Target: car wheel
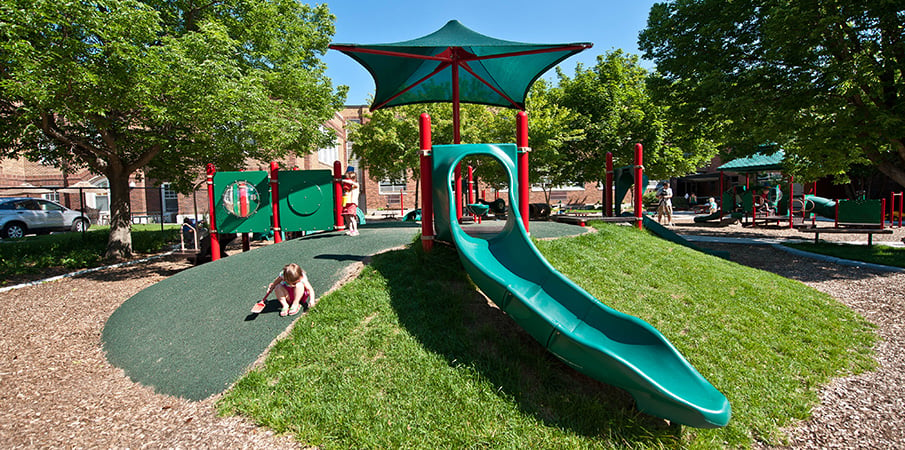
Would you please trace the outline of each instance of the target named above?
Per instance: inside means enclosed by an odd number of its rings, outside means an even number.
[[[84,219],[78,219],[74,220],[72,225],[71,230],[75,232],[81,232],[86,231],[89,227],[89,222]]]
[[[2,230],[2,237],[5,239],[16,239],[24,237],[26,233],[26,229],[25,225],[17,222],[12,222],[5,225]]]

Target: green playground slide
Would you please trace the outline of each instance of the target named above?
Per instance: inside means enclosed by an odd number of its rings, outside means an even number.
[[[503,310],[550,352],[572,367],[598,380],[624,389],[632,395],[641,411],[679,423],[700,428],[724,427],[730,419],[731,409],[727,399],[690,365],[666,338],[648,323],[608,307],[558,272],[540,254],[525,231],[517,208],[515,167],[516,147],[511,144],[469,144],[433,147],[433,190],[437,238],[455,243],[464,266],[476,285]],[[487,239],[469,236],[449,213],[450,199],[454,198],[450,181],[455,167],[465,155],[489,155],[502,163],[511,180],[508,218],[503,230],[494,237]]]

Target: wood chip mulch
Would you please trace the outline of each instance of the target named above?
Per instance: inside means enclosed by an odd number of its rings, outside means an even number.
[[[198,403],[154,393],[152,388],[134,383],[106,361],[101,346],[101,332],[106,319],[126,300],[144,288],[190,266],[178,257],[168,257],[132,266],[110,269],[0,293],[0,436],[3,448],[43,448],[74,447],[111,448],[301,448],[290,436],[279,436],[240,417],[218,417],[215,411],[216,396]],[[727,244],[699,244],[706,247],[729,250],[734,261],[801,281],[830,294],[874,323],[882,339],[876,349],[879,368],[872,372],[836,380],[821,391],[821,403],[813,412],[813,418],[788,430],[790,448],[905,448],[905,423],[900,416],[905,409],[905,273],[876,272],[795,256],[767,246]],[[700,227],[679,220],[673,229],[681,233],[747,237],[768,235],[783,238],[800,237],[787,230]],[[899,229],[895,235],[875,237],[900,241],[905,231]],[[846,240],[846,235],[834,235],[831,239]]]

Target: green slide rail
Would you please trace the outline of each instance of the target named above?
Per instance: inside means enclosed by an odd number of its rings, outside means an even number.
[[[710,428],[725,426],[730,419],[731,409],[727,398],[698,373],[662,334],[646,322],[608,307],[558,272],[543,258],[526,233],[517,207],[515,166],[516,148],[513,144],[469,144],[433,146],[433,192],[438,240],[449,239],[456,244],[462,263],[477,286],[527,332],[549,351],[573,368],[600,381],[625,389],[633,396],[640,411],[693,427]],[[490,239],[473,237],[467,234],[450,213],[449,207],[454,196],[450,181],[455,167],[465,155],[488,155],[502,163],[510,179],[508,218],[503,230]]]

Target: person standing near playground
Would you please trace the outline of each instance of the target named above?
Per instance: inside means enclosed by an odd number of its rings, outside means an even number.
[[[712,214],[716,213],[719,209],[714,197],[709,197],[707,205],[708,210],[706,212],[710,214]]]
[[[298,264],[293,263],[285,265],[281,272],[268,287],[268,292],[273,291],[282,307],[280,314],[281,317],[297,314],[300,309],[304,312],[308,310],[311,303],[314,299],[314,290],[309,281],[306,273]]]
[[[662,223],[663,216],[666,217],[668,226],[672,226],[672,203],[671,199],[673,196],[673,192],[668,183],[664,183],[660,190],[658,192],[657,196],[659,200],[658,211],[658,223]]]
[[[343,206],[342,213],[347,229],[346,234],[353,236],[359,236],[357,220],[357,200],[359,196],[359,184],[356,180],[356,172],[347,172],[342,180],[343,190]]]

